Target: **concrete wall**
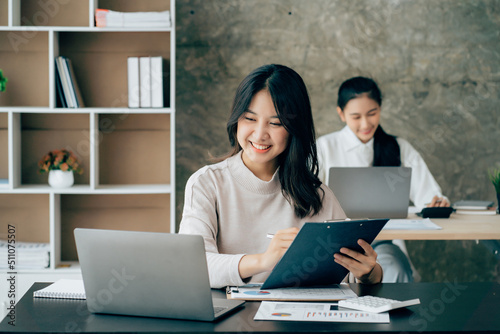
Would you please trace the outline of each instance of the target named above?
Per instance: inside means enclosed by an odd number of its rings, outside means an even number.
[[[318,136],[341,129],[342,124],[335,112],[337,89],[344,80],[355,75],[371,76],[378,82],[383,93],[382,123],[386,132],[406,138],[421,154],[449,200],[470,199],[496,200],[494,189],[487,176],[488,167],[500,166],[500,0],[307,0],[191,0],[177,2],[177,170],[178,222],[181,217],[185,182],[194,171],[206,164],[209,152],[215,155],[225,153],[229,147],[225,126],[237,85],[253,69],[266,63],[280,63],[294,68],[304,79],[309,89]],[[472,242],[433,242],[408,242],[408,247],[415,263],[428,269],[418,268],[426,281],[450,279],[471,280],[498,280],[498,262],[483,245]],[[458,268],[449,268],[452,261]],[[463,271],[462,260],[467,269]]]

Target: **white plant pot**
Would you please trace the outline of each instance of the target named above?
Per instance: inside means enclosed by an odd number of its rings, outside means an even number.
[[[71,187],[74,183],[74,176],[72,171],[51,170],[50,172],[49,170],[48,182],[51,187],[56,188],[66,188]]]

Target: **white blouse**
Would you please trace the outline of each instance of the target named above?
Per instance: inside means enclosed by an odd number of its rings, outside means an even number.
[[[342,130],[325,135],[321,137],[317,140],[317,144],[319,165],[319,178],[323,183],[328,184],[328,172],[330,167],[368,167],[373,165],[374,153],[373,146],[374,138],[366,143],[361,142],[347,125]],[[410,193],[410,198],[416,207],[421,208],[425,207],[425,203],[430,203],[432,199],[435,195],[442,197],[441,189],[433,177],[420,154],[414,149],[409,142],[404,139],[397,137],[397,141],[400,147],[401,161],[403,167],[412,167],[412,175]]]

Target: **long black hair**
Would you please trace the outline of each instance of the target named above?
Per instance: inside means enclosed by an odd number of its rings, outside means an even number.
[[[314,126],[309,96],[305,84],[299,74],[286,66],[274,64],[262,66],[252,71],[241,83],[236,92],[230,117],[227,124],[227,131],[230,143],[233,149],[229,156],[235,155],[242,149],[237,140],[237,127],[238,121],[248,109],[254,96],[262,90],[267,90],[272,98],[279,120],[289,134],[288,147],[278,157],[279,171],[278,175],[283,195],[294,207],[295,214],[302,219],[311,214],[316,215],[322,208],[322,197],[319,193],[321,182],[318,177],[318,165]]]
[[[366,94],[366,96],[378,103],[380,107],[382,104],[382,95],[380,90],[374,80],[364,77],[354,77],[343,82],[338,91],[338,99],[337,104],[340,109],[343,110],[349,101],[362,95]],[[374,135],[374,157],[373,166],[401,166],[400,149],[395,136],[390,135],[385,132],[379,124]]]

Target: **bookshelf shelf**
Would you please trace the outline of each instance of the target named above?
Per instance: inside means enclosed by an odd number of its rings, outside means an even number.
[[[0,184],[0,194],[4,193],[33,194],[114,194],[172,194],[172,188],[170,184],[148,184],[126,185],[100,185],[92,189],[89,185],[75,185],[69,188],[63,188],[59,189],[53,188],[47,185],[24,185],[14,188],[10,188],[8,185]]]
[[[172,32],[172,28],[151,28],[145,27],[131,28],[123,27],[125,28],[99,27],[85,27],[63,26],[46,26],[42,27],[36,27],[36,32],[142,32]],[[26,33],[33,32],[35,28],[32,26],[15,26],[11,27],[7,25],[0,25],[0,31],[15,32],[22,33]],[[24,37],[24,34],[22,34],[18,37]]]
[[[15,224],[17,241],[50,243],[50,268],[37,270],[19,270],[22,274],[45,275],[80,275],[72,232],[75,227],[86,227],[166,232],[175,232],[175,0],[72,0],[68,1],[0,0],[0,66],[8,80],[6,92],[0,93],[0,217],[0,239],[6,239],[7,224]],[[163,108],[128,108],[127,57],[145,55],[160,56],[164,59],[163,76],[165,103]],[[172,27],[168,28],[98,28],[94,26],[94,14],[96,7],[119,11],[170,11]],[[47,183],[47,174],[38,173],[38,161],[49,151],[62,148],[72,150],[82,162],[84,173],[80,175],[75,174],[75,186],[63,189],[50,188]],[[85,106],[81,108],[60,108],[57,103],[56,74],[55,58],[59,56],[64,56],[71,60],[75,75]]]
[[[101,107],[99,108],[91,108],[87,107],[83,108],[62,108],[34,107],[0,107],[0,114],[4,113],[6,114],[10,112],[15,113],[51,113],[58,112],[56,113],[64,112],[62,113],[83,114],[98,114],[102,113],[111,114],[113,113],[118,114],[169,114],[173,112],[173,108],[128,108],[124,107],[108,108]]]

